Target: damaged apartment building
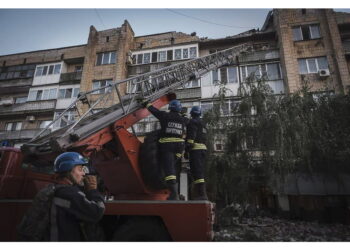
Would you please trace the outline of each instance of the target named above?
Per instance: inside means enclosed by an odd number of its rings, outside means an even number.
[[[177,97],[186,108],[197,104],[202,107],[203,112],[213,107],[213,96],[219,92],[218,82],[224,83],[229,90],[225,106],[222,110],[223,115],[230,113],[239,100],[237,93],[238,87],[252,73],[258,77],[266,74],[270,86],[275,94],[293,93],[299,89],[306,80],[310,84],[312,92],[318,93],[326,91],[337,93],[347,93],[350,88],[350,14],[338,12],[328,9],[273,9],[268,14],[260,30],[250,30],[240,34],[217,39],[200,38],[194,33],[168,32],[137,37],[130,24],[125,20],[121,27],[100,31],[91,26],[87,43],[82,45],[5,55],[0,56],[0,142],[2,146],[13,146],[18,147],[32,138],[62,113],[80,93],[106,86],[110,83],[155,70],[167,66],[210,54],[236,45],[247,44],[252,48],[250,52],[239,56],[234,64],[209,72],[200,78],[187,83],[183,87],[176,90]],[[138,137],[150,131],[157,129],[159,125],[154,117],[150,116],[133,127]],[[276,202],[280,209],[287,211],[292,207],[290,195],[304,195],[286,191],[285,196],[278,196]],[[74,121],[78,114],[70,112],[51,125],[51,129],[55,130]],[[118,89],[123,96],[132,91],[131,86],[121,85]],[[217,151],[223,150],[223,144],[218,140],[213,147]],[[315,190],[305,188],[305,195],[317,195]],[[324,192],[332,193],[335,185],[332,181],[329,190]],[[341,194],[349,197],[350,186]],[[102,94],[106,89],[96,93],[96,100]]]

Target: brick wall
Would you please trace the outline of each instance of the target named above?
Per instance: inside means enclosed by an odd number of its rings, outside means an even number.
[[[274,11],[274,24],[278,35],[283,74],[285,78],[286,89],[290,92],[294,92],[301,88],[302,81],[307,81],[313,91],[322,90],[326,88],[331,88],[338,92],[342,92],[343,86],[349,83],[349,72],[347,68],[336,19],[332,10],[316,9],[311,10],[307,9],[304,15],[301,9],[279,9]],[[299,73],[298,58],[318,57],[320,56],[326,56],[329,65],[331,76],[327,78],[321,79],[315,74],[309,74],[303,78]],[[320,27],[321,38],[319,39],[304,41],[293,41],[292,27],[305,24],[312,24],[319,23]]]

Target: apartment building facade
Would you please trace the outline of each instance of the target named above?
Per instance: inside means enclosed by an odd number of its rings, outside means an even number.
[[[349,70],[350,66],[350,15],[346,13],[338,13],[328,9],[277,9],[270,12],[260,30],[251,30],[237,35],[219,39],[200,38],[194,33],[169,32],[136,37],[130,25],[126,20],[119,28],[98,31],[91,25],[87,44],[76,46],[0,56],[0,141],[2,145],[18,146],[28,141],[58,116],[67,108],[80,92],[86,92],[106,86],[110,83],[167,66],[202,56],[241,44],[249,44],[252,50],[239,56],[235,63],[207,73],[199,79],[190,82],[175,92],[185,107],[200,105],[205,112],[214,105],[213,101],[219,90],[219,83],[224,83],[228,91],[226,106],[221,109],[224,116],[239,102],[238,87],[251,73],[258,77],[267,75],[268,83],[276,95],[296,91],[306,82],[314,92],[332,91],[337,93],[348,91],[350,84]],[[158,127],[156,120],[151,116],[135,126],[136,135],[141,135]],[[72,111],[51,125],[53,130],[62,127],[75,120],[79,114]],[[131,90],[131,86],[119,86],[120,94],[127,95]],[[118,102],[118,97],[114,96],[110,102]],[[96,99],[107,89],[96,94]],[[217,151],[223,146],[218,144]]]

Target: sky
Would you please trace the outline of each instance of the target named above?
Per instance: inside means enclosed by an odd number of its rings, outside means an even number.
[[[183,32],[189,34],[195,31],[198,37],[218,38],[222,38],[240,33],[255,28],[261,28],[271,8],[259,8],[255,9],[239,8],[227,8],[215,9],[209,8],[201,9],[169,8],[147,9],[88,8],[82,9],[76,8],[72,9],[56,8],[37,9],[31,8],[22,9],[0,8],[0,55],[5,55],[31,51],[41,50],[85,44],[87,43],[90,25],[93,25],[98,31],[108,29],[120,27],[127,19],[137,36],[147,35],[171,31]],[[350,12],[350,9],[344,11]]]

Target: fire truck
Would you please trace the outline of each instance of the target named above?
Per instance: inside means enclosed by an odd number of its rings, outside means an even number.
[[[213,239],[214,208],[215,204],[209,201],[197,201],[187,200],[171,201],[167,200],[168,193],[163,182],[162,171],[157,163],[157,132],[150,133],[143,142],[137,137],[133,125],[150,115],[149,111],[141,106],[140,100],[146,100],[158,108],[165,106],[171,100],[176,98],[174,91],[190,81],[220,67],[235,63],[240,54],[249,51],[249,45],[238,45],[212,54],[162,68],[158,70],[123,80],[89,92],[81,93],[73,103],[43,130],[19,149],[7,147],[0,148],[0,241],[16,241],[16,227],[38,191],[47,185],[55,182],[52,171],[55,158],[62,152],[71,151],[78,152],[88,158],[91,164],[96,170],[100,179],[99,186],[104,186],[103,191],[106,197],[106,207],[104,216],[99,224],[104,233],[104,240],[111,241],[209,241]],[[67,113],[74,111],[77,115],[75,121],[64,127],[52,132],[49,127],[60,119],[65,119]],[[129,90],[126,95],[121,95],[121,88],[127,86]],[[182,182],[179,186],[187,188]]]

